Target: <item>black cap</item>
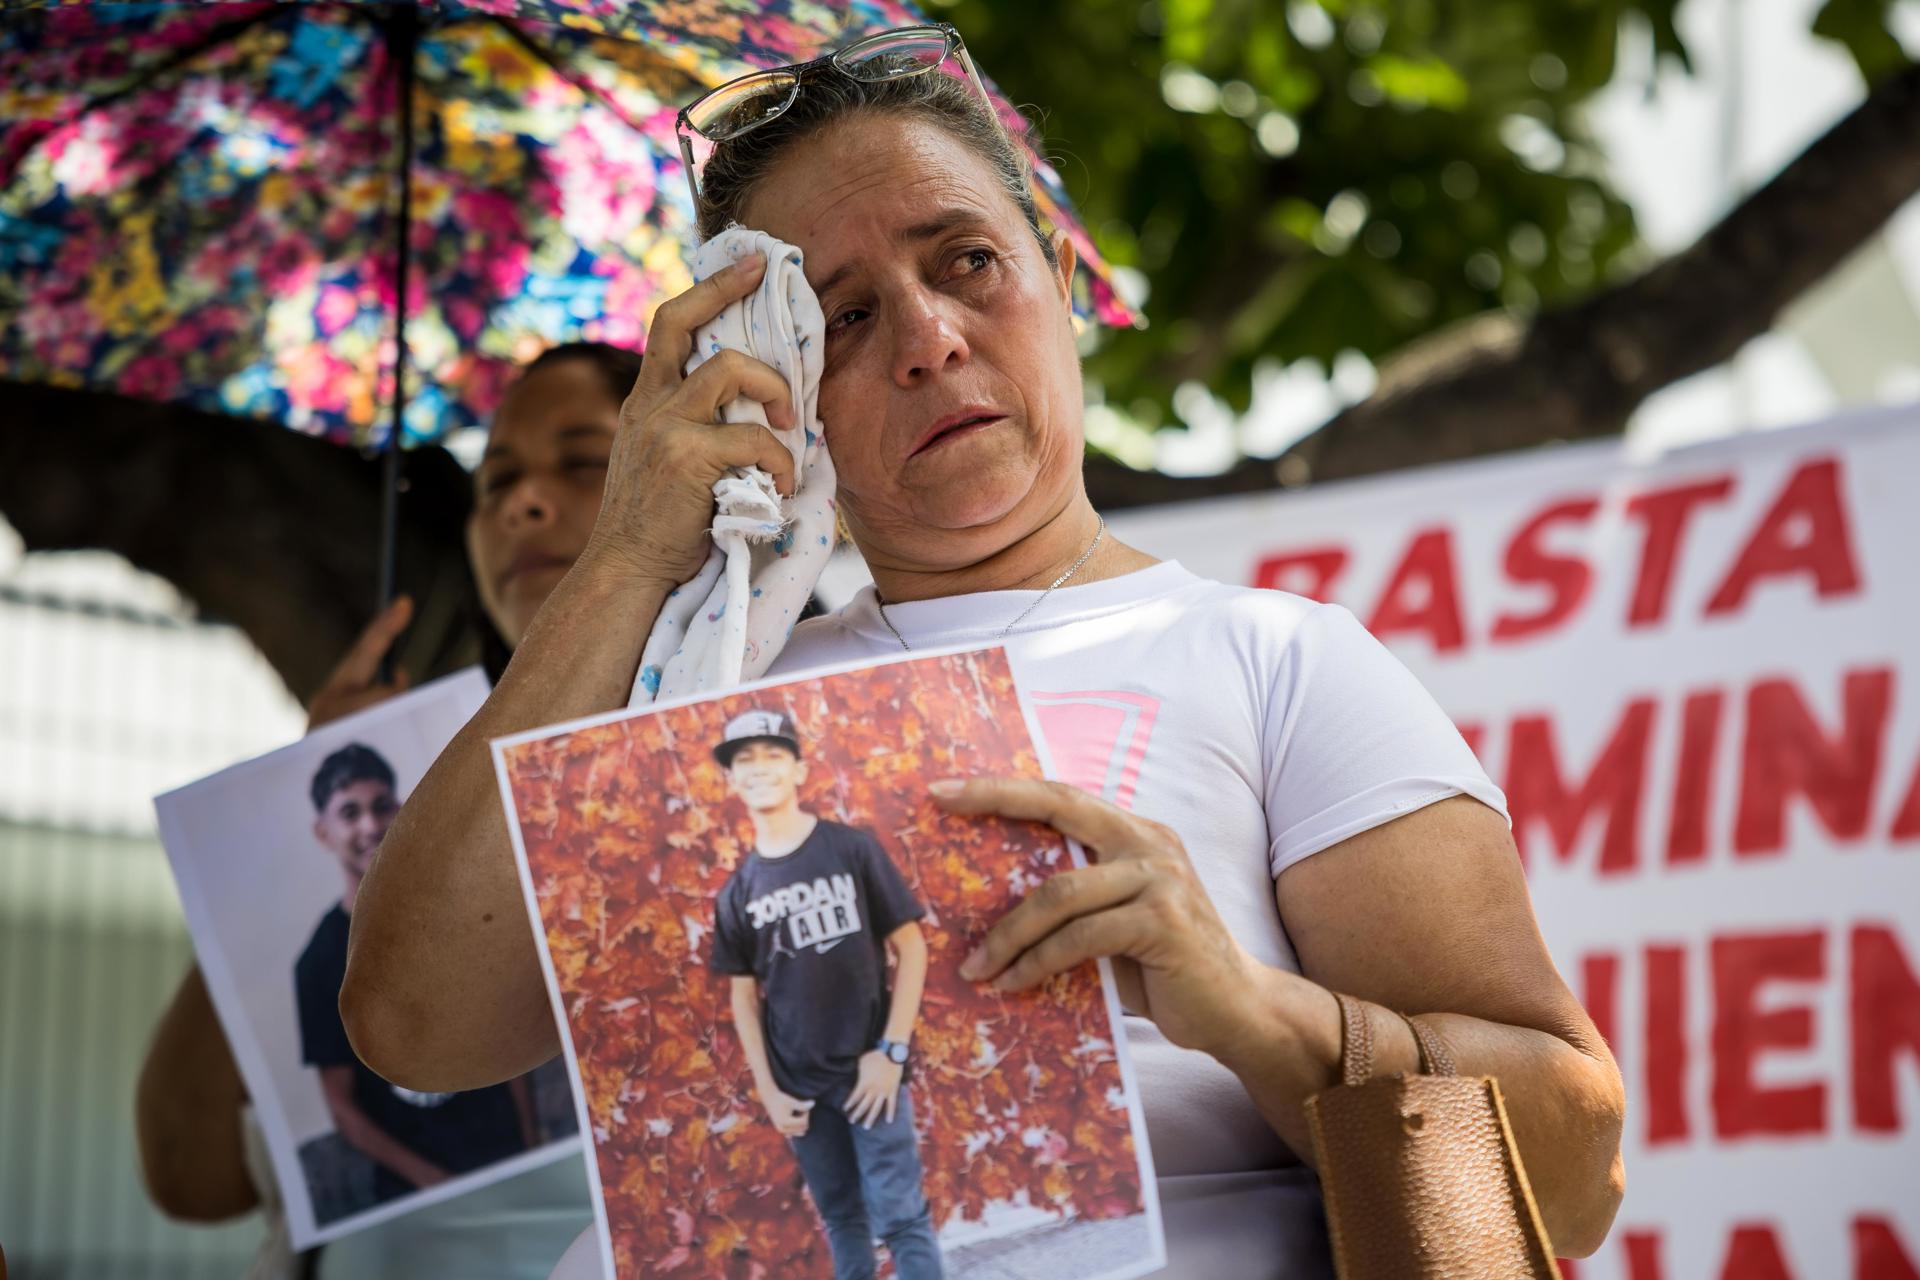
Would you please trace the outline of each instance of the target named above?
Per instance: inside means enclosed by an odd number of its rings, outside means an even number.
[[[722,739],[713,749],[714,758],[724,767],[729,767],[734,754],[747,743],[758,741],[774,741],[788,747],[797,757],[802,754],[792,718],[780,711],[755,709],[742,713],[728,722]]]

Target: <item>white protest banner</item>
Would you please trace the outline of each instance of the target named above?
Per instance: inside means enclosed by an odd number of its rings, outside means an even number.
[[[1616,441],[1586,444],[1314,489],[1159,508],[1113,519],[1118,536],[1211,578],[1296,591],[1347,606],[1407,663],[1460,725],[1509,801],[1542,926],[1559,964],[1613,1045],[1628,1085],[1626,1201],[1602,1252],[1565,1270],[1583,1280],[1920,1278],[1920,407],[1732,438],[1637,462]]]

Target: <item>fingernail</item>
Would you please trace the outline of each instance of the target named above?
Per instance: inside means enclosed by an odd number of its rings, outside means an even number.
[[[970,980],[977,978],[983,970],[986,962],[985,950],[983,946],[974,948],[961,964],[959,972],[963,978]]]
[[[964,781],[959,779],[944,779],[930,783],[928,787],[929,793],[938,798],[953,798],[960,794],[964,786]]]
[[[743,276],[755,273],[765,268],[765,259],[763,255],[755,254],[736,260],[731,269]]]

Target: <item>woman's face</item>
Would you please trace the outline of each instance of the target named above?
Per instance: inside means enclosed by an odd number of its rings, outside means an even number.
[[[1082,462],[1082,389],[1069,303],[1073,256],[1065,236],[1056,237],[1061,265],[1051,267],[1018,209],[981,158],[935,124],[895,114],[854,117],[794,146],[753,191],[742,220],[802,249],[808,279],[820,298],[828,327],[819,408],[838,478],[841,510],[871,565],[939,570],[974,563],[1010,544],[1061,510],[1078,492]]]
[[[542,602],[584,549],[599,514],[609,452],[618,426],[621,401],[612,395],[601,372],[586,359],[567,359],[526,374],[512,386],[493,419],[486,452],[476,475],[476,504],[467,529],[470,558],[485,611],[509,646],[517,646]]]

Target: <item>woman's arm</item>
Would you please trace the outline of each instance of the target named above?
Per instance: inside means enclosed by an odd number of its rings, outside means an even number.
[[[712,484],[731,467],[758,466],[771,475],[783,494],[795,490],[792,455],[766,427],[718,422],[722,407],[743,396],[761,402],[776,425],[790,426],[794,413],[787,384],[769,367],[736,352],[724,352],[683,377],[692,332],[756,286],[765,264],[756,258],[717,274],[663,305],[655,317],[644,371],[623,409],[598,519],[590,544],[545,602],[489,699],[442,753],[405,803],[362,886],[355,906],[341,1012],[354,1049],[377,1073],[408,1088],[435,1091],[466,1090],[505,1081],[554,1056],[559,1044],[513,859],[489,748],[489,739],[621,707],[627,698],[646,638],[670,589],[694,577],[711,546]]]
[[[356,1053],[381,1076],[411,1089],[456,1092],[498,1083],[538,1066],[558,1052],[557,1033],[519,883],[490,753],[491,738],[624,706],[644,639],[669,588],[620,570],[589,551],[553,590],[491,696],[438,757],[402,807],[359,890],[352,918],[348,967],[340,998],[341,1015]]]
[[[1306,977],[1259,965],[1226,932],[1175,833],[1061,784],[988,778],[935,789],[935,798],[952,811],[1044,821],[1087,845],[1097,865],[1057,875],[999,921],[961,971],[1018,990],[1095,956],[1112,956],[1126,1003],[1153,1019],[1173,1043],[1210,1053],[1236,1072],[1270,1124],[1305,1161],[1314,1160],[1302,1103],[1338,1080],[1341,1030],[1334,990],[1429,1019],[1452,1048],[1461,1074],[1497,1076],[1547,1230],[1560,1254],[1581,1257],[1599,1247],[1624,1190],[1619,1145],[1625,1098],[1618,1072],[1598,1034],[1553,967],[1537,930],[1510,835],[1497,812],[1463,796],[1441,801],[1328,848],[1282,873],[1275,892]],[[1375,1009],[1379,1073],[1417,1070],[1417,1048],[1403,1023]]]
[[[139,1076],[135,1104],[136,1132],[145,1184],[154,1203],[171,1218],[210,1223],[229,1219],[255,1208],[260,1200],[246,1166],[241,1129],[241,1107],[248,1098],[197,965],[188,971],[158,1026]]]
[[[1329,992],[1339,991],[1397,1011],[1423,1014],[1453,1052],[1461,1075],[1498,1077],[1512,1126],[1549,1234],[1562,1256],[1587,1256],[1603,1242],[1625,1188],[1620,1146],[1625,1101],[1620,1074],[1595,1026],[1556,970],[1535,922],[1513,839],[1498,812],[1458,795],[1346,840],[1285,870],[1276,885],[1276,897],[1307,981],[1266,969],[1240,1048],[1222,1057],[1241,1077],[1275,1129],[1298,1151],[1311,1152],[1300,1102],[1338,1077],[1340,1017]],[[1418,1050],[1402,1019],[1372,1009],[1378,1073],[1418,1071]],[[1262,1051],[1271,1044],[1299,1045],[1299,1053]]]

